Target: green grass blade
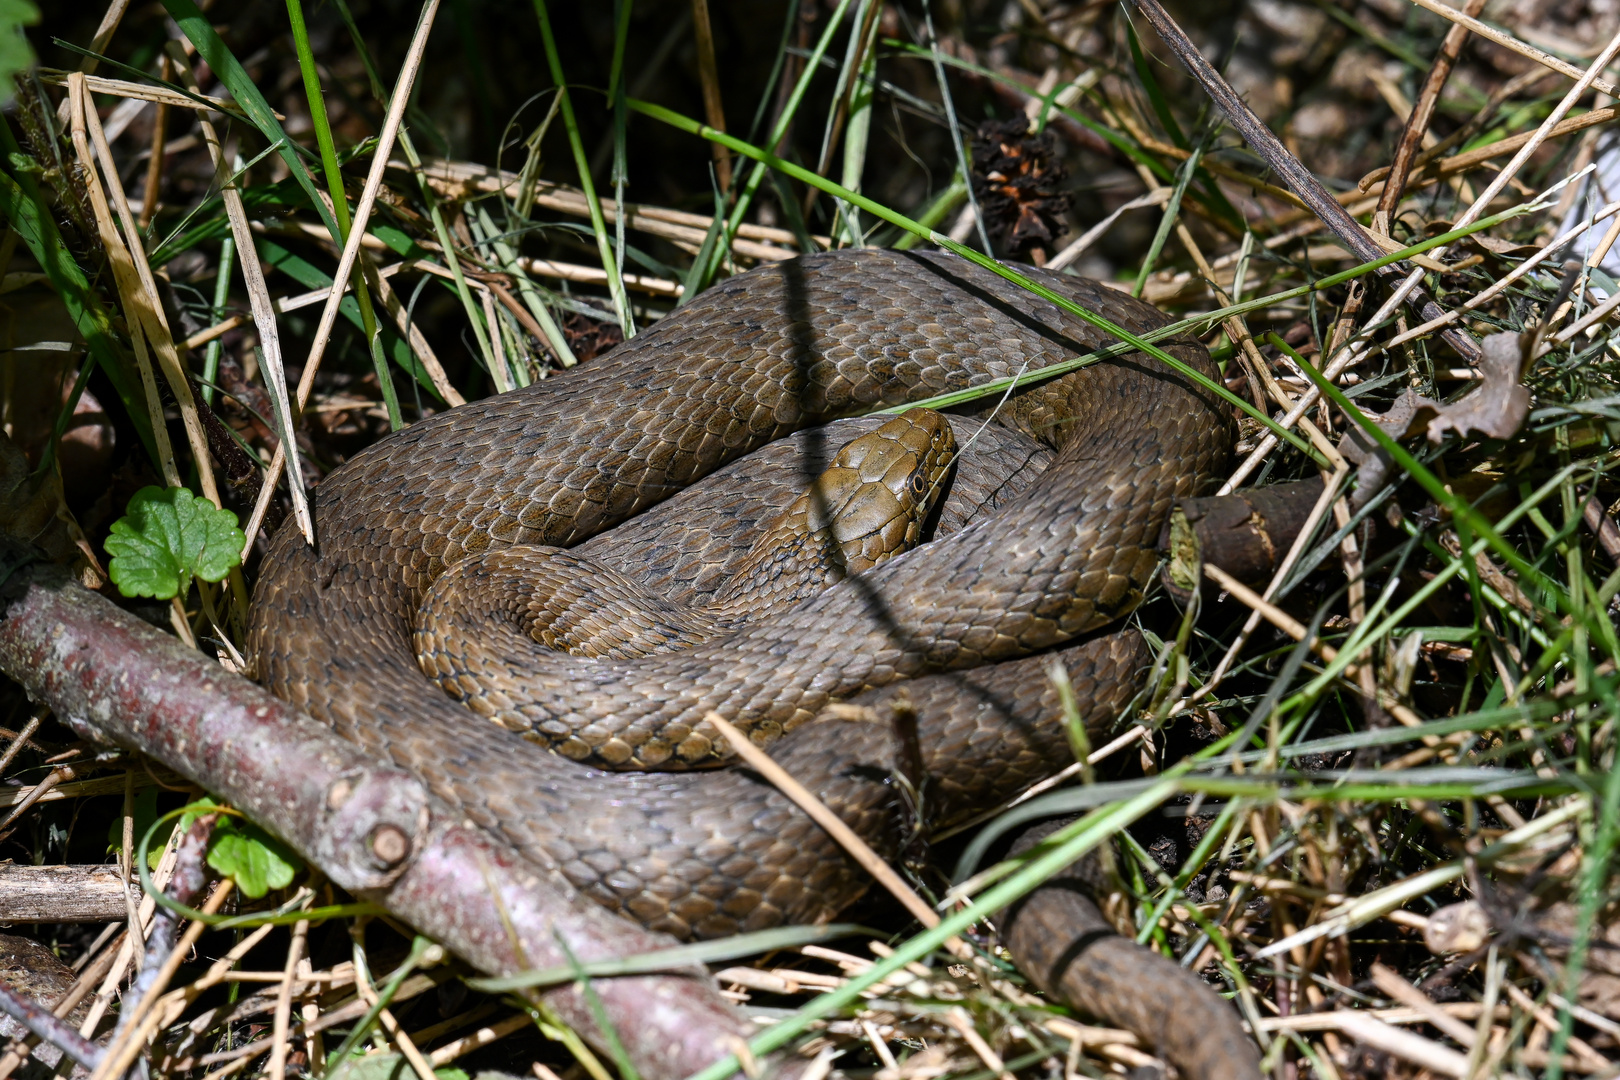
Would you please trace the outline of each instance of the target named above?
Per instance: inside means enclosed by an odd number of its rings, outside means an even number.
[[[1179,216],[1182,200],[1198,165],[1203,148],[1201,143],[1193,151],[1178,171],[1175,184],[1165,205],[1161,220],[1141,265],[1132,293],[1137,298],[1141,297],[1153,268]]]
[[[225,318],[224,313],[228,300],[234,262],[235,244],[233,236],[226,236],[221,243],[212,303],[209,313],[211,323],[216,325]],[[222,338],[216,338],[209,342],[205,354],[202,378],[202,391],[204,402],[212,406],[214,395],[213,384],[217,381],[219,362],[223,347]]]
[[[590,170],[572,103],[569,85],[566,80],[549,18],[546,0],[533,0],[550,74],[558,90],[561,114],[596,238],[599,255],[607,278],[608,289],[622,332],[628,341],[636,332],[631,313],[630,304],[619,269],[619,258],[612,249],[601,205]]]
[[[285,0],[312,123],[316,137],[328,191],[339,232],[339,247],[346,243],[351,225],[351,215],[338,162],[319,77],[303,14],[301,0]],[[376,318],[363,270],[357,261],[351,276],[352,292],[358,303],[365,338],[388,416],[391,430],[398,430],[404,426],[397,393],[382,347]]]

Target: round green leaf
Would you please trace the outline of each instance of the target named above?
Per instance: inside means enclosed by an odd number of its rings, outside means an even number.
[[[215,828],[207,859],[208,864],[220,874],[235,877],[237,888],[247,897],[257,899],[271,890],[287,887],[302,865],[299,857],[283,844],[250,822],[228,817],[221,819]]]
[[[108,570],[113,581],[124,595],[166,599],[184,594],[194,576],[217,582],[238,564],[245,539],[232,512],[214,506],[183,488],[162,489],[150,486],[139,490],[130,500],[125,517],[114,523],[104,547],[112,558]]]

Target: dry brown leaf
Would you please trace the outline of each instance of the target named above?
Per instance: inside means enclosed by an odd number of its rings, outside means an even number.
[[[1483,379],[1480,385],[1455,403],[1441,403],[1408,389],[1384,415],[1369,415],[1392,439],[1401,440],[1421,434],[1437,445],[1449,430],[1461,435],[1507,440],[1517,433],[1527,418],[1531,402],[1530,391],[1519,383],[1524,365],[1524,351],[1519,334],[1507,332],[1487,336],[1482,343],[1478,369]],[[1360,465],[1377,455],[1371,438],[1356,428],[1350,428],[1340,448],[1347,458]]]

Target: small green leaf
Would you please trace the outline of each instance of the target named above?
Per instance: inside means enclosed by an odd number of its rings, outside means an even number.
[[[26,26],[37,24],[40,19],[38,8],[29,0],[0,0],[0,103],[9,102],[15,94],[14,76],[32,66],[34,56],[22,29]]]
[[[222,817],[215,828],[207,859],[208,864],[219,873],[235,878],[237,887],[247,897],[257,899],[272,890],[286,887],[302,867],[300,858],[283,844],[252,823],[235,817]]]
[[[112,557],[108,570],[113,581],[125,596],[146,596],[164,600],[186,593],[194,576],[217,582],[238,564],[245,539],[232,512],[214,506],[183,488],[145,487],[130,499],[125,516],[113,524],[104,548]]]

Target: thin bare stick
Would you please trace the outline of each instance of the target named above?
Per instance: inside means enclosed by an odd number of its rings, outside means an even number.
[[[407,308],[401,301],[388,280],[388,274],[375,266],[369,257],[362,255],[361,262],[368,286],[374,291],[402,334],[406,336],[412,351],[428,374],[435,389],[449,406],[454,407],[465,403],[465,399],[450,382],[441,363]]]
[[[165,157],[166,129],[168,120],[169,106],[165,103],[159,103],[156,107],[150,149],[147,174],[143,191],[143,199],[139,222],[143,231],[149,226],[157,208]],[[160,61],[160,77],[167,81],[170,76],[168,57],[164,56]]]
[[[147,101],[206,113],[211,111],[237,116],[241,115],[240,107],[228,100],[200,94],[195,98],[161,87],[156,87],[138,83],[84,74],[85,84],[92,93],[132,100]],[[54,69],[41,68],[39,72],[40,81],[48,85],[66,86],[71,73]],[[284,114],[274,113],[278,120],[286,120]]]
[[[418,1076],[418,1080],[436,1080],[436,1075],[432,1067],[389,1009],[385,1007],[379,1010],[378,1019],[388,1036]],[[359,960],[362,954],[356,949],[357,970],[356,989],[361,1000],[370,1008],[375,1008],[379,999],[368,978],[363,975]]]
[[[524,272],[547,277],[589,284],[604,285],[606,281],[606,273],[601,268],[561,262],[542,258],[522,256],[515,261]],[[626,274],[623,279],[627,287],[659,296],[678,297],[682,295],[683,287],[681,283],[648,275]]]
[[[727,131],[719,82],[711,22],[707,0],[691,0],[694,36],[706,119],[709,126],[720,132]],[[711,142],[717,183],[721,194],[729,193],[731,186],[732,172],[729,152],[719,142]]]
[[[299,961],[302,957],[309,926],[309,921],[300,921],[294,925],[278,992],[273,1019],[271,1055],[268,1066],[269,1080],[284,1080],[285,1075],[293,984]]]
[[[1422,324],[1390,339],[1382,347],[1386,350],[1423,336],[1445,323],[1454,321],[1492,299],[1572,241],[1587,232],[1598,223],[1616,215],[1620,210],[1620,200],[1606,205],[1590,218],[1547,243],[1537,252],[1517,265],[1505,275],[1458,307],[1449,312],[1441,319]]]
[[[57,767],[40,782],[31,789],[29,795],[19,802],[4,819],[0,821],[0,832],[4,832],[24,813],[61,782],[75,778],[75,771],[71,765],[63,765]]]
[[[1620,51],[1620,32],[1617,32],[1586,71],[1582,73],[1576,83],[1491,183],[1457,220],[1453,227],[1462,228],[1478,220],[1490,203],[1508,184],[1578,101],[1598,80],[1598,73],[1605,69]],[[1401,285],[1415,287],[1424,271],[1414,270]],[[1573,327],[1565,330],[1556,340],[1566,341],[1577,332]],[[1438,248],[1429,253],[1436,258],[1441,257],[1446,249]],[[1597,310],[1587,316],[1587,320],[1593,320]]]
[[[1419,1012],[1426,1021],[1467,1049],[1471,1048],[1475,1040],[1475,1029],[1446,1012],[1419,989],[1394,970],[1376,961],[1370,969],[1371,978],[1381,992],[1395,1001]]]
[[[1147,193],[1123,205],[1067,245],[1048,262],[1047,269],[1054,271],[1062,270],[1073,263],[1109,229],[1126,212],[1144,207],[1164,204],[1173,190],[1167,187],[1157,187]]]
[[[421,175],[435,192],[450,200],[464,200],[474,192],[500,193],[517,204],[524,185],[519,174],[478,163],[443,159],[426,159]],[[628,228],[684,242],[701,243],[714,218],[708,216],[651,205],[626,203],[623,208]],[[737,237],[762,242],[748,247],[733,242],[738,254],[773,261],[794,257],[798,240],[790,230],[745,222],[737,227]],[[533,185],[531,205],[579,217],[588,217],[591,211],[583,193],[578,187],[542,180]],[[608,202],[601,207],[606,223],[616,224],[616,208]],[[833,244],[828,236],[810,235],[819,251]],[[414,171],[408,162],[396,159],[388,167],[398,171]],[[525,213],[531,207],[520,207]]]
[[[99,1064],[102,1053],[101,1049],[88,1041],[69,1025],[38,1003],[19,994],[6,981],[0,980],[0,1010],[15,1020],[41,1039],[61,1049],[68,1058],[86,1069],[93,1069]]]
[[[121,1041],[115,1038],[91,1080],[110,1080],[127,1072],[149,1037],[158,1027],[164,1011],[154,1008],[160,996],[207,926],[203,921],[193,921],[159,968],[148,992],[135,1003],[129,1023],[121,1026],[124,1037]],[[232,891],[234,880],[227,877],[216,886],[201,910],[208,915],[217,912]]]
[[[974,1026],[972,1019],[964,1007],[956,1006],[947,1011],[946,1019],[991,1072],[995,1073],[1000,1080],[1013,1080],[1013,1076],[1008,1070],[1002,1059],[990,1046]]]
[[[2,776],[20,751],[27,745],[30,738],[39,728],[45,716],[49,715],[49,710],[42,707],[35,712],[12,740],[0,758],[0,776]]]
[[[471,1034],[445,1044],[428,1055],[428,1061],[436,1070],[473,1051],[481,1049],[508,1035],[533,1025],[533,1020],[524,1012],[490,1025],[480,1028]]]
[[[502,334],[494,304],[494,300],[488,288],[478,290],[491,344],[492,362],[490,374],[498,393],[506,393],[515,388],[505,352]]]
[[[1261,596],[1268,601],[1272,598],[1303,552],[1336,499],[1347,472],[1337,472],[1324,479],[1323,491]],[[1251,609],[1251,613],[1238,635],[1215,668],[1210,678],[1189,697],[1177,703],[1169,710],[1168,715],[1174,716],[1187,706],[1212,693],[1222,682],[1249,638],[1258,627],[1262,617],[1259,611]]]

